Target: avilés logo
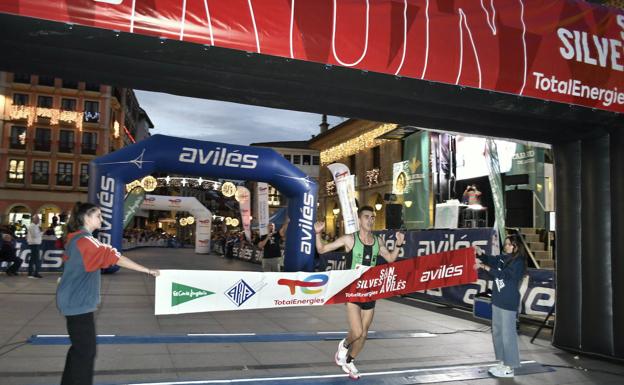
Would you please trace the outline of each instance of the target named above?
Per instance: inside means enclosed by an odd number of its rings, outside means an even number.
[[[173,282],[172,283],[172,292],[171,300],[172,298],[171,306],[175,306],[189,301],[210,295],[214,294],[216,293],[205,290],[196,288]]]

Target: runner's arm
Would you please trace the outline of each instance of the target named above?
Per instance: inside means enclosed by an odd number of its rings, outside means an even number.
[[[396,240],[394,248],[391,252],[387,249],[380,238],[377,239],[380,245],[379,254],[389,263],[394,262],[397,258],[400,252],[401,247],[405,244],[404,238],[404,234],[400,232],[396,232]]]

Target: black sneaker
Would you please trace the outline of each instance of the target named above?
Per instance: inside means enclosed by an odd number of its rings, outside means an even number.
[[[33,277],[38,278],[43,278],[43,276],[41,276],[41,275],[37,273],[38,274],[34,274]]]

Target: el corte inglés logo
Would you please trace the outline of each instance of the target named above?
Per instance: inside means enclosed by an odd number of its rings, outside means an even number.
[[[171,297],[172,301],[171,306],[175,306],[186,302],[210,295],[211,295],[216,293],[205,290],[196,288],[173,282],[172,283],[172,295]]]

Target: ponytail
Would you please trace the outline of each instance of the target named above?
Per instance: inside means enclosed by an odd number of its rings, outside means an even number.
[[[84,222],[85,216],[89,215],[100,208],[98,206],[91,203],[85,203],[77,202],[73,208],[71,214],[71,216],[67,224],[68,230],[69,232],[73,232],[77,231],[84,226]]]

